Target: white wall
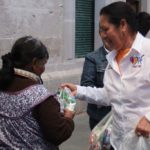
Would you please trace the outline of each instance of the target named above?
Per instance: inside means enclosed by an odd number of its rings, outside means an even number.
[[[95,34],[94,38],[95,36],[94,43],[95,41],[94,48],[95,49],[96,49],[100,47],[101,45],[102,47],[102,42],[99,35],[99,13],[101,8],[105,6],[105,0],[95,0]]]
[[[64,24],[63,37],[63,50],[64,50],[62,54],[63,58],[63,60],[67,60],[74,59],[75,55],[75,0],[64,0],[64,22],[63,26]]]
[[[0,55],[4,54],[5,53],[10,50],[14,41],[18,38],[27,35],[31,35],[39,38],[45,43],[48,48],[50,55],[50,60],[51,62],[55,62],[56,58],[59,62],[61,59],[62,41],[63,29],[62,31],[63,25],[63,1],[61,0],[50,0],[52,1],[46,0],[0,0],[0,32]]]
[[[147,12],[150,13],[150,0],[147,0]]]

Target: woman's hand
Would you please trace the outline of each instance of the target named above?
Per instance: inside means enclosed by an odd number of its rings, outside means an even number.
[[[75,115],[75,112],[71,111],[67,109],[64,109],[64,116],[68,118],[73,119]]]
[[[77,92],[77,86],[71,83],[65,83],[61,85],[62,88],[66,87],[70,89],[72,93],[73,96],[76,96]]]
[[[150,123],[147,119],[146,117],[142,117],[142,118],[139,122],[135,130],[135,132],[138,136],[142,136],[148,138],[150,134]]]

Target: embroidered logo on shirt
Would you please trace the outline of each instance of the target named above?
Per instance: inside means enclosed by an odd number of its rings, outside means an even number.
[[[130,60],[133,65],[133,67],[141,67],[142,62],[143,58],[144,55],[138,55],[140,54],[132,56],[131,55]]]

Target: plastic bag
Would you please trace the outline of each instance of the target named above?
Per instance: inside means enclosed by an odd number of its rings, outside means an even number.
[[[110,137],[112,125],[111,124],[112,120],[112,116],[111,112],[107,114],[102,120],[102,121],[99,122],[91,132],[90,139],[90,150],[109,150],[111,146],[110,141]]]
[[[66,88],[60,89],[58,90],[57,95],[58,100],[60,104],[61,112],[65,111],[63,110],[66,109],[67,109],[71,111],[75,111],[76,101],[75,97],[73,96],[69,88],[65,87]]]
[[[120,150],[150,150],[150,138],[146,138],[142,136],[137,136],[135,133],[135,131],[132,131],[130,132],[125,136],[123,141],[119,149]]]

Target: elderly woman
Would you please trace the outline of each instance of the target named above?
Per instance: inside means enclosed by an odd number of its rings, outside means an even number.
[[[108,63],[109,63],[105,72],[104,83],[104,88],[97,88],[77,86],[69,83],[62,84],[62,87],[66,86],[70,88],[72,92],[77,98],[81,100],[85,100],[90,103],[94,103],[107,106],[112,105],[113,124],[111,138],[111,142],[112,146],[115,150],[119,150],[122,143],[126,134],[134,130],[137,135],[141,135],[145,137],[148,137],[150,133],[150,71],[149,67],[150,63],[150,40],[142,36],[138,31],[138,27],[135,13],[129,5],[124,2],[115,2],[103,8],[100,12],[100,31],[103,38],[114,50],[110,52],[107,56]]]
[[[67,109],[62,114],[60,111],[60,105],[55,96],[50,93],[44,86],[40,77],[45,69],[45,65],[49,57],[47,49],[41,41],[30,36],[26,36],[21,38],[16,41],[12,48],[11,52],[2,56],[2,67],[0,71],[0,149],[10,149],[47,150],[58,150],[58,146],[64,141],[70,137],[73,131],[74,127],[73,118],[75,113]]]

